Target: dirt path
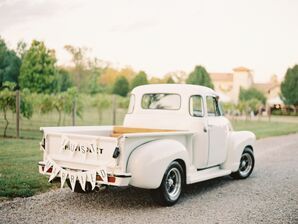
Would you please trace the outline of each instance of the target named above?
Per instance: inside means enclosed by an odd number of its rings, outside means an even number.
[[[67,189],[53,191],[39,195],[33,197],[0,203],[0,223],[135,223],[236,223],[298,223],[298,134],[264,139],[257,141],[255,152],[256,156],[256,167],[251,177],[245,180],[236,181],[226,177],[188,186],[184,195],[174,207],[161,207],[155,204],[151,199],[148,191],[133,188],[123,189],[111,189],[107,191],[85,195],[76,194]]]

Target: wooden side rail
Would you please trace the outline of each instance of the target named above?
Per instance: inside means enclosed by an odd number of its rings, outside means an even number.
[[[112,132],[111,137],[118,137],[126,133],[140,133],[157,132],[175,132],[175,130],[156,129],[140,128],[126,127],[120,126],[115,126],[113,129],[113,134]]]

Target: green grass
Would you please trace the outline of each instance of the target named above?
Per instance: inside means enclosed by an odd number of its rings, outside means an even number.
[[[293,122],[293,123],[278,122],[260,121],[247,121],[239,120],[237,121],[232,121],[233,126],[236,131],[245,130],[251,131],[256,134],[257,139],[274,136],[285,135],[298,132],[298,123]]]
[[[47,178],[39,174],[38,169],[38,163],[42,158],[42,153],[39,149],[39,140],[27,140],[5,139],[1,138],[0,141],[0,197],[6,197],[10,198],[15,197],[26,197],[31,196],[38,192],[43,192],[47,190],[51,187],[54,185],[49,184]]]

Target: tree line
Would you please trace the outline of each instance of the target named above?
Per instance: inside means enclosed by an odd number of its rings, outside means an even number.
[[[203,66],[196,66],[194,70],[188,76],[183,72],[174,72],[167,74],[162,78],[153,77],[149,80],[145,71],[136,72],[130,67],[126,67],[121,69],[117,69],[110,65],[110,63],[96,58],[92,58],[88,57],[88,49],[84,48],[67,45],[63,48],[71,55],[71,65],[58,66],[55,51],[47,48],[44,42],[35,40],[29,46],[23,42],[19,42],[16,50],[8,48],[4,40],[0,38],[0,88],[3,87],[5,82],[12,82],[21,89],[27,89],[32,93],[55,94],[61,92],[65,92],[69,88],[75,87],[81,93],[95,94],[99,93],[116,94],[122,96],[126,96],[134,87],[151,83],[180,83],[201,84],[213,88],[212,82],[206,70]]]
[[[136,72],[133,68],[129,67],[118,69],[113,67],[110,63],[97,58],[91,58],[87,56],[90,49],[68,45],[64,47],[71,57],[71,65],[57,65],[57,61],[55,51],[47,48],[43,41],[33,40],[30,45],[24,42],[19,42],[16,49],[10,49],[4,40],[0,36],[0,109],[3,113],[4,119],[8,122],[6,115],[8,110],[15,112],[15,90],[21,89],[22,93],[20,105],[20,111],[23,116],[27,118],[31,117],[34,111],[32,102],[38,101],[38,107],[42,113],[47,113],[51,111],[56,111],[59,115],[58,126],[61,122],[61,114],[64,113],[70,114],[76,106],[76,115],[81,116],[83,108],[80,102],[80,94],[83,93],[94,95],[99,93],[102,99],[98,98],[93,104],[96,108],[104,108],[110,101],[107,96],[110,94],[114,94],[124,97],[135,87],[152,83],[184,83],[200,85],[214,88],[211,78],[205,68],[201,65],[195,66],[194,70],[188,74],[182,71],[168,73],[162,78],[153,77],[149,80],[145,71]],[[281,85],[281,97],[285,104],[290,105],[298,106],[298,64],[287,70],[284,80]],[[260,106],[265,105],[266,101],[264,94],[253,88],[247,90],[241,89],[239,97],[240,102],[237,108],[246,113],[251,110],[257,111]],[[235,108],[235,106],[227,104],[225,108]],[[128,100],[123,104],[127,104]]]

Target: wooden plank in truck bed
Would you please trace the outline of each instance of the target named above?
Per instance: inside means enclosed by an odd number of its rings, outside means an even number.
[[[129,133],[141,133],[158,132],[175,132],[175,130],[156,129],[140,128],[130,127],[116,126],[113,129],[113,134],[112,132],[111,137],[118,137],[124,134]]]

